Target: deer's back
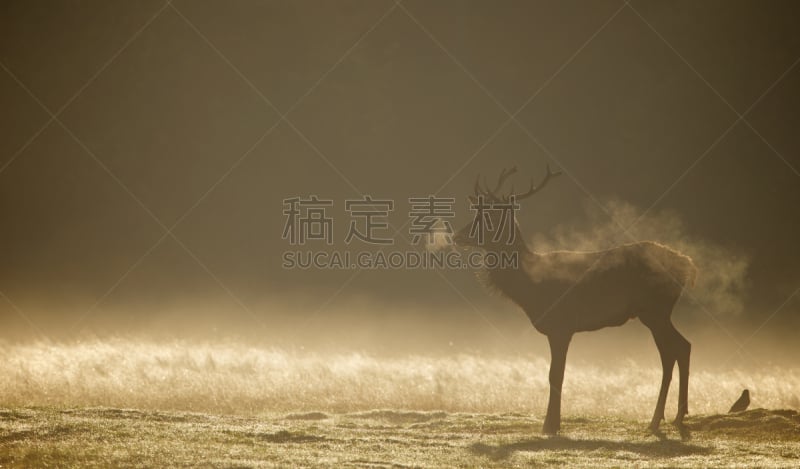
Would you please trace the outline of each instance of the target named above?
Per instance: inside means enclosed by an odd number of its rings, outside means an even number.
[[[526,312],[538,330],[546,333],[554,328],[563,327],[573,331],[593,330],[605,327],[621,325],[631,318],[644,314],[656,314],[669,315],[684,286],[693,284],[696,270],[690,258],[668,247],[652,242],[639,242],[601,251],[558,251],[546,253],[534,253],[523,263],[524,279],[528,289],[518,291],[514,299]]]

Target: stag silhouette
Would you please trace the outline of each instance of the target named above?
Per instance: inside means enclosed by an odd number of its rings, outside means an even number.
[[[560,251],[537,253],[527,246],[516,222],[512,217],[513,237],[482,236],[476,226],[477,218],[454,236],[454,245],[464,248],[477,248],[495,252],[499,258],[518,259],[517,263],[498,264],[484,269],[486,283],[523,309],[536,329],[548,338],[551,356],[549,376],[550,393],[542,432],[555,435],[560,429],[561,393],[568,347],[575,332],[590,331],[613,326],[619,326],[636,317],[651,331],[661,359],[663,375],[654,414],[649,428],[655,433],[664,417],[665,405],[675,363],[678,363],[680,380],[676,424],[681,427],[684,416],[688,414],[688,383],[691,346],[689,341],[676,330],[671,320],[671,313],[684,288],[694,284],[696,269],[690,258],[666,246],[653,242],[636,242],[601,251]],[[507,179],[516,172],[516,168],[502,171],[496,186],[493,190],[481,186],[479,176],[475,183],[474,196],[469,198],[474,207],[513,204],[538,192],[561,171],[552,172],[548,164],[546,175],[537,186],[532,182],[528,192],[516,195],[513,189],[506,195],[496,195]],[[501,210],[487,210],[480,216],[487,216],[486,226],[497,228],[505,223]]]

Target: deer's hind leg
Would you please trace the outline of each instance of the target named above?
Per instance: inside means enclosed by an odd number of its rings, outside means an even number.
[[[688,413],[688,391],[689,369],[691,346],[690,342],[674,328],[670,322],[670,327],[674,342],[676,351],[676,357],[679,369],[679,386],[678,409],[675,421],[675,425],[682,425],[683,419]]]
[[[662,366],[662,377],[660,389],[654,413],[649,427],[651,431],[656,432],[658,429],[661,421],[665,419],[665,408],[667,396],[671,381],[674,367],[677,358],[677,354],[674,346],[669,328],[661,324],[646,324],[650,328],[660,355]]]

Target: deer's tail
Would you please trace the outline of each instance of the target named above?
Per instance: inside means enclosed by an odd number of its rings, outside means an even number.
[[[695,285],[698,270],[690,257],[666,246],[653,242],[642,244],[646,254],[646,258],[654,272],[656,272],[660,281],[666,282],[675,286],[676,283],[680,284],[682,288],[691,287]]]
[[[693,287],[695,286],[698,270],[693,261],[690,257],[679,253],[680,261],[677,266],[679,278],[683,280],[684,287]]]

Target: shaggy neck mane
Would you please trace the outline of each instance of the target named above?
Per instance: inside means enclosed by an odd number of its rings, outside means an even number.
[[[522,243],[518,243],[503,252],[510,256],[516,254],[517,258],[517,266],[505,266],[493,268],[485,268],[479,271],[478,274],[481,281],[491,292],[502,295],[510,299],[522,307],[524,298],[530,294],[530,278],[526,273],[525,264],[530,265],[534,260],[536,254],[531,251]]]

